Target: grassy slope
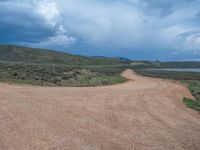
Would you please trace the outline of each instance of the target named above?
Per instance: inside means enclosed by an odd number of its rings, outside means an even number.
[[[37,49],[30,48],[10,45],[0,45],[0,81],[6,82],[27,84],[49,86],[91,86],[106,85],[124,82],[126,80],[120,76],[120,69],[114,69],[114,72],[110,71],[111,67],[106,71],[110,72],[108,73],[104,70],[104,66],[109,66],[124,65],[128,64],[128,61],[122,61],[117,58],[97,58],[74,55],[49,50]],[[96,68],[101,68],[100,70]]]
[[[24,47],[9,45],[0,45],[0,59],[1,61],[14,62],[29,63],[52,64],[79,65],[83,66],[84,65],[107,65],[124,64],[128,63],[125,61],[121,61],[120,59],[114,58],[96,58],[69,54],[61,52],[51,51],[52,50],[37,49]]]
[[[106,85],[124,82],[125,80],[124,78],[120,77],[119,73],[111,74],[107,74],[102,72],[94,71],[81,67],[76,66],[56,65],[26,64],[4,63],[0,63],[0,81],[4,82],[19,83],[36,85],[49,86],[93,86]]]
[[[200,112],[200,81],[190,80],[188,81],[182,81],[182,82],[187,84],[188,88],[191,92],[195,98],[195,100],[190,99],[188,98],[184,98],[183,100],[185,104],[189,107],[194,109]]]

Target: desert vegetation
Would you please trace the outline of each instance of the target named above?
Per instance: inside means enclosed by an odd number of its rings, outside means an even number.
[[[126,80],[120,76],[120,75],[116,73],[114,74],[110,74],[102,72],[99,72],[80,67],[76,66],[56,65],[49,65],[27,64],[18,64],[14,63],[10,64],[6,63],[0,63],[0,81],[5,82],[17,83],[28,84],[46,86],[93,86],[106,85],[124,82]]]
[[[186,84],[188,88],[191,92],[195,99],[191,99],[186,97],[183,99],[184,103],[189,107],[194,109],[200,112],[200,81],[191,80],[187,81],[181,81]]]
[[[5,82],[17,83],[37,85],[46,86],[93,86],[106,85],[124,82],[126,80],[120,76],[122,69],[117,67],[111,69],[112,67],[107,68],[104,66],[127,65],[130,60],[119,58],[90,57],[69,54],[50,50],[38,49],[17,46],[11,45],[1,45],[0,48],[0,81]]]

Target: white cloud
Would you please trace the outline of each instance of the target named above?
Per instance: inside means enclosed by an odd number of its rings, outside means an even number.
[[[44,0],[42,1],[37,2],[37,6],[35,10],[36,12],[37,13],[45,19],[46,23],[52,26],[54,26],[60,22],[62,20],[60,15],[61,13],[58,6],[55,2],[49,2],[45,0],[44,2]]]
[[[72,45],[76,42],[76,39],[74,37],[70,37],[65,35],[56,35],[58,36],[54,36],[50,37],[43,41],[36,43],[28,43],[28,45],[34,47],[48,48],[55,49],[63,49],[68,47]],[[27,43],[23,43],[26,44],[27,44]]]
[[[135,50],[151,48],[152,49],[165,49],[167,48],[172,50],[177,45],[181,48],[185,41],[180,41],[177,39],[177,35],[198,28],[193,25],[189,25],[188,22],[195,15],[197,11],[197,6],[194,7],[194,3],[188,3],[187,1],[183,0],[181,6],[181,1],[176,3],[172,1],[155,2],[151,1],[139,0],[127,0],[131,3],[127,3],[127,1],[112,1],[112,2],[93,0],[95,1],[87,0],[68,0],[64,2],[63,0],[56,0],[57,4],[59,5],[63,12],[64,21],[66,26],[70,32],[80,37],[85,37],[87,42],[90,44],[96,45],[98,47],[104,47],[116,49],[120,49],[127,48]],[[173,7],[168,9],[172,10],[165,16],[161,17],[160,14],[161,9],[163,13],[168,10],[164,6]],[[180,8],[174,11],[172,8]],[[186,9],[190,10],[186,13],[184,13]],[[151,8],[155,10],[152,14]]]
[[[35,0],[31,1],[27,0],[8,0],[0,3],[8,3],[3,5],[6,10],[20,12],[20,8],[23,13],[30,13],[29,16],[39,18],[41,32],[44,27],[53,32],[45,38],[31,45],[46,47],[60,48],[64,49],[70,46],[77,45],[85,45],[92,48],[104,51],[108,49],[122,53],[126,50],[133,54],[142,51],[142,52],[151,53],[159,51],[166,53],[166,51],[178,55],[182,52],[186,52],[191,53],[196,52],[200,52],[199,45],[200,41],[199,37],[199,33],[194,33],[188,36],[183,37],[179,36],[186,33],[200,30],[200,23],[199,16],[200,0],[151,0]],[[27,22],[27,20],[20,20],[20,22]],[[9,10],[10,5],[11,7],[16,9]],[[37,22],[35,18],[33,22]]]

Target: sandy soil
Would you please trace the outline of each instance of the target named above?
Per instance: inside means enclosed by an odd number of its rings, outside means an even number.
[[[117,85],[103,87],[71,88],[59,88],[23,86],[0,83],[0,150],[69,150],[94,150],[98,149],[113,150],[120,150],[124,149],[129,150],[163,150],[167,149],[174,150],[181,150],[183,149],[200,150],[200,114],[193,110],[186,107],[182,101],[182,96],[192,97],[190,93],[185,87],[167,80],[143,77],[135,74],[130,70],[126,70],[122,75],[131,80],[126,83]]]

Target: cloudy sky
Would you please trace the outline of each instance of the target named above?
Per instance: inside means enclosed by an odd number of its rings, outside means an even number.
[[[77,54],[92,55],[119,56],[135,59],[166,60],[200,60],[200,0],[30,0],[0,0],[0,44],[15,44],[36,47],[55,49]]]

